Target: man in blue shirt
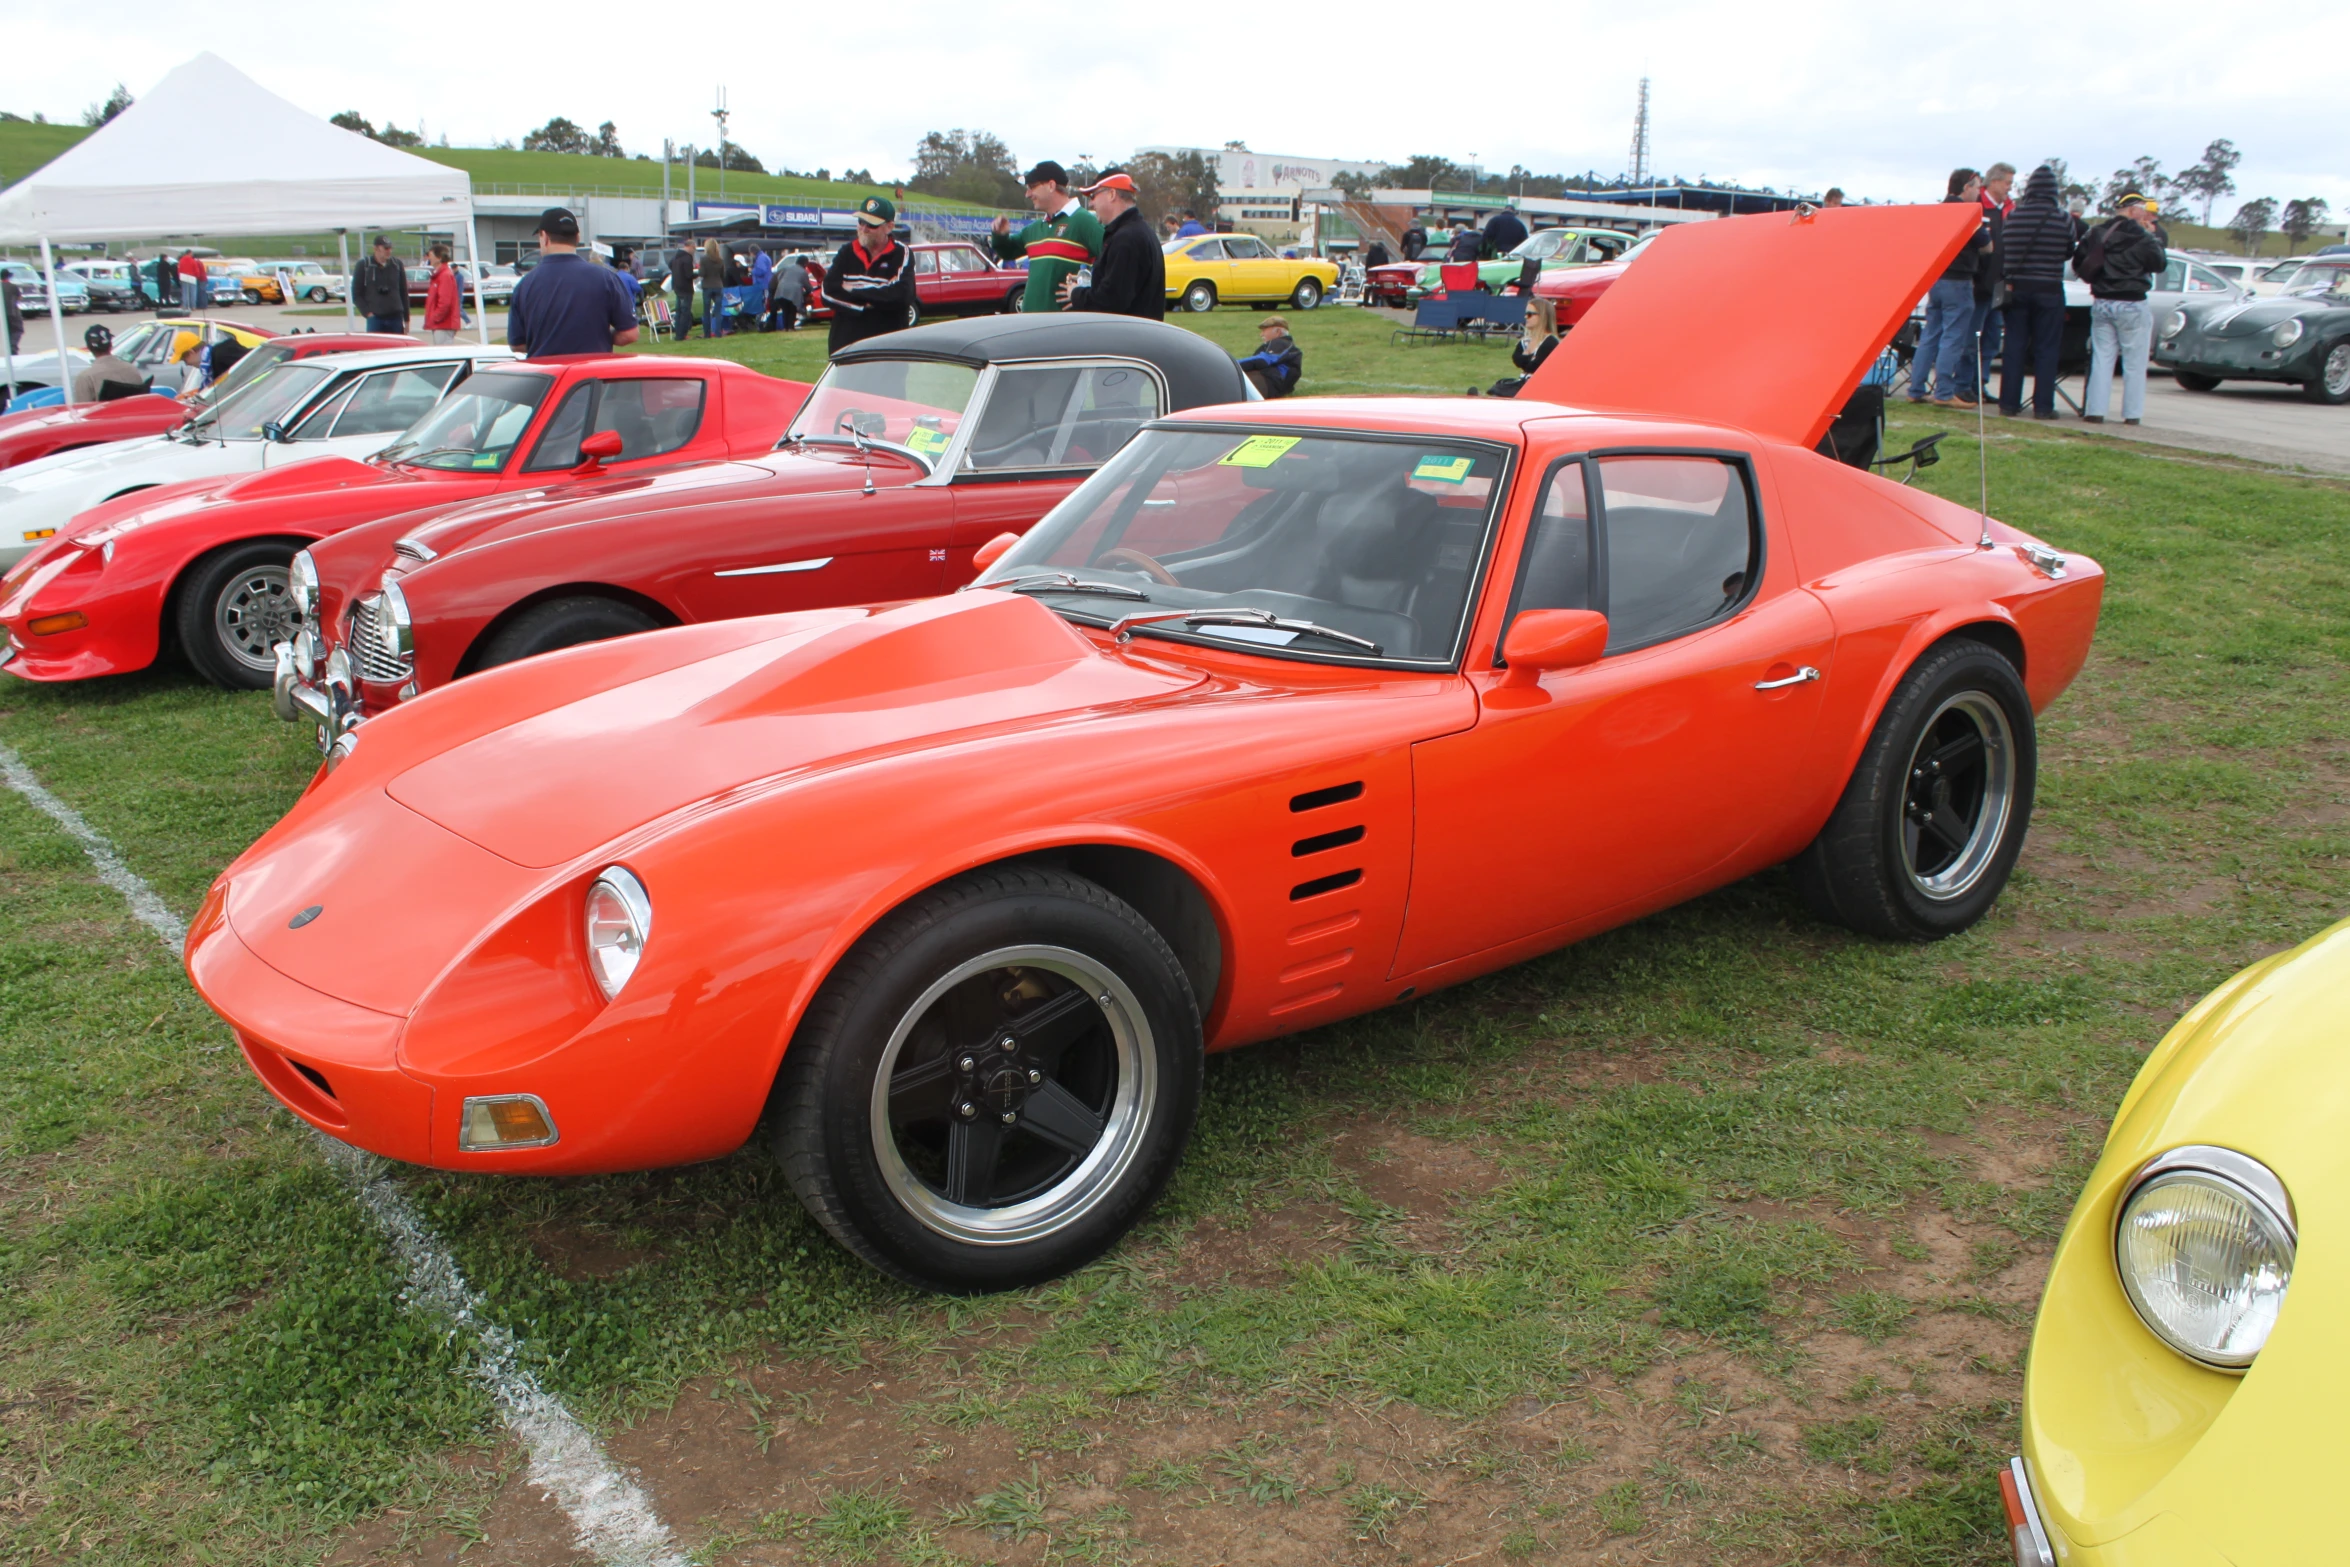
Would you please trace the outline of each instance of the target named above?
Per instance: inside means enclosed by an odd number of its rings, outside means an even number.
[[[619,274],[578,253],[579,226],[569,209],[551,207],[542,214],[536,235],[541,251],[539,262],[517,283],[511,299],[507,337],[510,346],[530,358],[610,352],[637,339],[634,304]]]

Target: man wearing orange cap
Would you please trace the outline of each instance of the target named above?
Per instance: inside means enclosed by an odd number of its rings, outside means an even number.
[[[1068,309],[1122,314],[1163,321],[1166,308],[1164,256],[1159,242],[1137,206],[1134,182],[1125,172],[1113,169],[1084,191],[1103,226],[1102,250],[1089,283],[1081,285],[1073,278],[1060,284],[1059,296]]]

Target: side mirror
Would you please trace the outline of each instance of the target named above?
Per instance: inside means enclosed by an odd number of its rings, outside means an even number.
[[[995,536],[978,547],[974,554],[974,569],[983,572],[994,564],[1019,541],[1020,535],[1006,531]]]
[[[589,468],[620,456],[625,443],[619,432],[608,430],[591,434],[580,443],[580,468]]]
[[[1589,610],[1523,610],[1506,630],[1502,650],[1508,668],[1503,688],[1532,688],[1544,672],[1578,667],[1597,662],[1604,653],[1609,630],[1605,614]]]
[[[274,443],[285,443],[291,441],[291,434],[281,422],[271,421],[263,424],[261,432],[264,440]]]

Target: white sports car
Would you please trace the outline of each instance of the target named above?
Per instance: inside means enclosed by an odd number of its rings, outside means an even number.
[[[450,345],[319,356],[275,366],[243,390],[173,433],[55,454],[5,471],[0,483],[0,572],[90,507],[129,492],[165,484],[250,473],[326,455],[365,458],[389,444],[447,391],[480,365],[514,359],[513,351],[500,347]]]

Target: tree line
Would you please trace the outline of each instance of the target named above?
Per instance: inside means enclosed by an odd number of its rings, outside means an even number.
[[[914,172],[906,187],[922,194],[1015,210],[1026,205],[1022,163],[1001,138],[988,131],[955,129],[925,133],[913,152]],[[1138,202],[1148,220],[1155,222],[1167,214],[1189,210],[1210,221],[1220,200],[1214,162],[1198,152],[1178,154],[1142,153],[1117,165],[1135,182]],[[1070,176],[1072,189],[1092,184],[1103,168],[1085,156],[1059,156]]]

